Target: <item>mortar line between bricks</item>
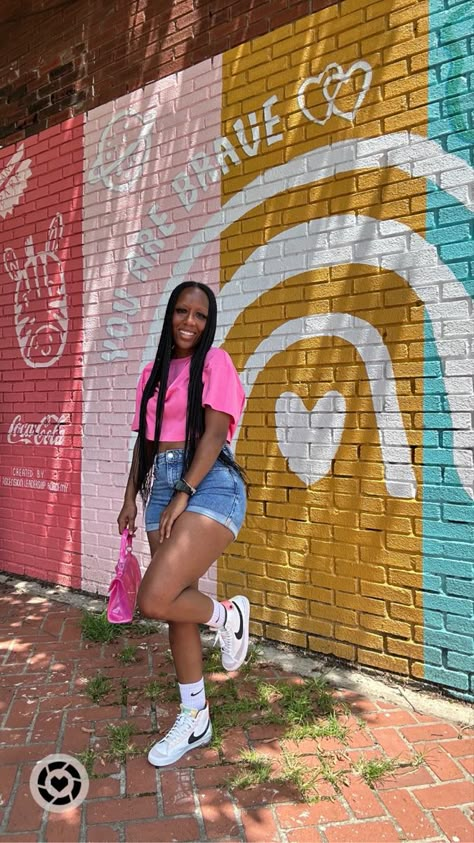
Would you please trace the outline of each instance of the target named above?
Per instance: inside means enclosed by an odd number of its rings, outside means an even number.
[[[195,808],[194,812],[199,829],[200,837],[200,841],[205,841],[209,838],[207,838],[206,830],[198,793],[195,780],[195,772],[194,768],[190,770],[190,777],[192,784],[192,788],[194,800],[194,804]]]
[[[74,666],[71,672],[71,678],[70,678],[68,691],[72,694],[75,688],[75,684],[79,668],[79,659],[74,659],[73,662]]]
[[[421,804],[416,795],[416,791],[421,789],[423,787],[429,787],[429,785],[421,785],[416,788],[410,788],[410,793],[413,798],[415,803],[423,814],[429,816],[431,819],[433,809],[427,808]],[[454,805],[449,806],[443,806],[447,808],[456,807],[462,810],[462,806]],[[453,782],[444,782],[443,784],[449,785]],[[435,822],[436,827],[439,827],[435,821],[433,816],[433,822]]]
[[[280,843],[287,843],[288,837],[285,831],[281,828],[276,811],[276,807],[275,803],[269,805],[269,806],[279,837]]]
[[[398,738],[403,741],[408,751],[413,752],[413,744],[409,743],[407,739],[400,733],[400,726],[392,726],[391,727],[389,723],[387,726],[379,726],[372,728],[368,727],[368,730],[374,739],[375,742],[380,749],[384,754],[388,756],[387,752],[384,748],[378,741],[376,732],[378,728],[379,729],[393,728]]]
[[[126,826],[124,821],[123,821],[116,824],[116,828],[118,835],[119,839],[119,843],[126,843]]]
[[[44,809],[42,815],[40,827],[38,834],[38,838],[41,842],[46,840],[46,830],[49,817],[49,812]]]
[[[5,832],[8,824],[19,786],[21,778],[22,765],[20,764],[17,769],[15,779],[11,791],[9,800],[6,806],[4,815],[3,820],[0,824],[0,833],[3,833],[3,829]]]
[[[63,711],[61,719],[61,722],[57,739],[56,744],[56,752],[60,754],[61,750],[62,744],[66,727],[66,722],[68,714],[68,711]]]
[[[87,843],[87,828],[86,813],[87,797],[81,805],[81,811],[79,833],[79,843]]]
[[[27,743],[31,743],[31,738],[35,728],[36,728],[36,723],[38,718],[40,714],[40,698],[36,702],[36,708],[34,713],[31,718],[27,733]]]
[[[121,798],[126,798],[126,764],[122,763],[120,765],[119,775],[120,793]]]
[[[165,818],[164,807],[163,793],[162,791],[160,771],[159,768],[155,768],[156,795],[158,815],[159,818]]]
[[[451,778],[447,781],[439,777],[435,770],[434,770],[428,765],[431,773],[435,778],[435,784],[441,784],[460,781],[460,779],[467,780],[466,771],[459,763],[456,758],[447,753],[446,754],[447,758],[454,763],[461,775],[458,779],[451,779]],[[437,747],[442,748],[442,743],[438,743]],[[429,749],[426,756],[429,757]]]
[[[246,839],[245,830],[242,821],[241,815],[242,813],[240,808],[238,807],[237,802],[232,791],[230,789],[228,792],[233,807],[234,813],[239,830],[241,840],[245,843]]]
[[[3,657],[2,665],[6,665],[11,651],[12,651],[14,644],[16,640],[16,636],[13,636],[13,637],[10,641]]]
[[[12,697],[4,715],[3,715],[1,728],[7,728],[5,725],[11,712],[16,696],[17,692],[16,688],[13,693]],[[10,728],[14,728],[12,727],[7,727]]]

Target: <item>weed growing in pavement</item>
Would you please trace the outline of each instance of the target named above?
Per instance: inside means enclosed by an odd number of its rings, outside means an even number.
[[[228,784],[231,789],[242,788],[248,788],[256,785],[263,784],[271,780],[271,770],[272,766],[271,759],[264,755],[254,750],[243,750],[240,754],[240,760],[244,766],[233,778],[228,781]]]
[[[347,756],[343,756],[340,752],[323,752],[317,751],[317,755],[320,765],[316,771],[319,778],[332,785],[335,792],[339,793],[342,785],[347,785],[348,781],[347,776],[351,771],[350,767],[342,768],[336,765],[335,761],[344,757],[347,761]]]
[[[94,703],[99,703],[103,698],[109,694],[113,687],[111,680],[101,673],[97,673],[96,676],[88,680],[85,686],[85,692]]]
[[[349,728],[340,722],[336,714],[332,713],[324,720],[317,722],[308,722],[291,726],[285,734],[286,738],[298,741],[302,740],[306,738],[315,739],[326,737],[331,737],[337,739],[343,744],[347,744]]]
[[[371,787],[385,776],[402,767],[420,767],[425,761],[425,752],[416,752],[407,762],[383,756],[358,761],[352,765],[343,750],[353,729],[346,724],[344,716],[351,708],[343,701],[338,699],[324,677],[313,677],[300,682],[282,679],[262,680],[254,670],[261,658],[261,651],[255,647],[241,670],[238,683],[231,677],[223,675],[220,650],[207,649],[203,661],[207,694],[212,705],[213,737],[212,746],[221,751],[226,733],[237,726],[243,729],[272,724],[279,727],[274,733],[281,745],[277,759],[282,770],[276,779],[272,774],[272,759],[254,750],[248,750],[241,754],[241,767],[229,784],[233,788],[246,788],[272,781],[292,785],[306,803],[329,797],[318,794],[321,784],[330,785],[335,795],[346,782],[348,773],[355,770]],[[127,705],[131,690],[152,702],[169,703],[179,699],[174,676],[165,668],[141,688],[133,688],[133,679],[122,677],[118,686],[101,672],[87,682],[85,691],[94,703],[99,703],[115,688],[118,704]],[[113,759],[124,763],[127,758],[142,754],[144,748],[137,748],[133,741],[134,727],[127,723],[108,727],[108,748],[99,754],[95,749],[89,749],[78,755],[91,777],[94,763]],[[82,624],[84,638],[106,644],[127,632],[142,636],[157,630],[157,625],[151,624],[147,629],[140,623],[118,627],[108,623],[105,611],[101,615],[84,612]],[[312,742],[310,767],[307,756],[290,752],[284,741],[298,742],[304,739]],[[125,640],[118,658],[124,665],[135,662],[138,648]],[[340,742],[341,750],[323,751],[318,742],[326,737]],[[171,653],[160,649],[160,658],[171,662]],[[357,728],[366,728],[366,721],[360,720]],[[212,679],[209,675],[213,673],[220,674]]]
[[[125,645],[117,657],[123,664],[129,664],[134,663],[138,661],[137,654],[138,646],[130,645]]]
[[[203,652],[203,671],[205,674],[212,673],[219,673],[223,671],[220,651],[215,649],[209,648]]]
[[[117,760],[124,764],[127,758],[139,754],[142,750],[137,748],[131,739],[135,733],[134,727],[130,724],[125,723],[115,726],[111,724],[108,728],[108,734],[109,746],[106,752],[106,756],[108,760]]]
[[[152,680],[143,687],[143,692],[146,698],[152,702],[156,702],[160,697],[163,693],[163,684],[156,680]]]
[[[315,802],[321,799],[317,788],[319,780],[323,780],[332,784],[335,791],[339,792],[342,785],[347,783],[347,775],[350,769],[339,769],[334,766],[334,759],[327,757],[323,754],[317,754],[321,765],[317,768],[308,768],[304,758],[282,748],[282,769],[280,775],[276,777],[272,776],[272,763],[270,758],[254,750],[244,750],[240,753],[239,760],[244,764],[244,769],[240,769],[238,773],[228,781],[228,785],[231,789],[242,788],[248,788],[271,781],[275,784],[290,784],[294,787],[305,802]]]
[[[150,635],[159,632],[161,628],[160,624],[156,622],[145,620],[136,620],[129,624],[112,624],[108,622],[106,610],[100,613],[84,610],[82,614],[81,625],[83,637],[96,643],[109,643],[124,635],[130,636],[141,637]]]
[[[97,613],[89,611],[83,611],[81,621],[82,636],[88,640],[98,643],[110,643],[122,634],[122,630],[118,625],[110,624],[107,618],[106,610],[101,613]]]
[[[316,784],[319,777],[318,771],[314,770],[309,771],[307,766],[303,762],[300,757],[283,749],[282,753],[283,761],[283,767],[280,781],[288,783],[293,785],[304,800],[310,802],[319,800],[319,796],[316,789]]]
[[[89,748],[85,750],[76,754],[77,759],[82,763],[90,779],[91,778],[97,778],[96,774],[93,771],[94,764],[96,760],[100,757],[93,748]]]
[[[146,619],[137,619],[128,624],[122,625],[122,630],[127,633],[128,636],[134,636],[138,637],[149,636],[157,633],[163,630],[163,625],[159,622]]]
[[[207,690],[207,695],[213,706],[212,716],[213,734],[211,746],[217,749],[221,747],[224,732],[236,725],[249,725],[253,720],[247,716],[255,712],[255,700],[247,697],[239,697],[235,680],[229,679],[221,683],[208,683]]]
[[[362,758],[355,763],[354,768],[370,787],[373,787],[375,782],[380,780],[385,776],[392,774],[400,765],[396,759],[380,757],[366,759]]]
[[[297,740],[307,737],[316,737],[333,736],[345,741],[349,730],[338,721],[338,714],[345,710],[345,706],[336,700],[325,680],[313,678],[305,680],[302,684],[294,684],[281,681],[272,683],[266,682],[256,682],[257,694],[265,722],[279,722],[286,725],[288,730],[285,736],[292,739]],[[322,723],[317,719],[322,715],[328,715],[327,720]]]
[[[426,763],[426,759],[430,753],[430,749],[423,748],[425,749],[414,752],[409,762],[407,762],[407,766],[417,769],[421,766]],[[400,766],[405,766],[405,764],[401,763]]]
[[[240,677],[246,678],[259,663],[261,663],[263,654],[262,649],[259,645],[255,644],[250,646],[248,652],[246,660],[241,667],[239,673]],[[219,659],[221,658],[221,654],[219,652]]]

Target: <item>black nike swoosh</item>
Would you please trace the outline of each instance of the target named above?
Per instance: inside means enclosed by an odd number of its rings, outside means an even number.
[[[234,603],[234,607],[238,610],[240,618],[240,625],[239,630],[235,633],[235,637],[239,640],[242,639],[243,635],[243,616],[238,604]]]
[[[191,692],[191,697],[194,697],[198,695],[202,692],[203,688],[202,690],[195,693]]]
[[[209,729],[209,720],[204,730],[200,735],[195,735],[194,733],[188,738],[188,742],[190,745],[204,737]]]

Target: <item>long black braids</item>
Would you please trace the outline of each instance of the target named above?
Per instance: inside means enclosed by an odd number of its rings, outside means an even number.
[[[145,386],[141,402],[138,441],[138,463],[137,486],[145,506],[150,494],[154,459],[158,450],[169,371],[173,350],[172,319],[179,296],[185,289],[198,288],[204,292],[208,300],[209,309],[205,327],[191,360],[188,392],[185,442],[182,477],[186,473],[193,460],[197,444],[204,431],[204,409],[202,405],[203,382],[202,377],[206,356],[213,343],[216,328],[217,310],[215,295],[208,286],[194,281],[180,283],[172,292],[166,308],[162,330],[152,370]],[[153,443],[146,439],[146,414],[148,402],[154,395],[158,386],[158,391],[155,430],[155,437]],[[235,469],[245,481],[245,474],[228,451],[222,450],[218,458],[224,464]]]

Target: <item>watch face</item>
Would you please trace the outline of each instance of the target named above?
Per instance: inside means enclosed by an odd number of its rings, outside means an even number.
[[[174,487],[177,491],[181,491],[186,492],[190,497],[193,493],[192,488],[184,481],[180,479],[176,482]]]

